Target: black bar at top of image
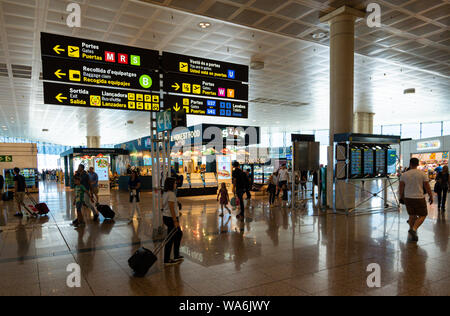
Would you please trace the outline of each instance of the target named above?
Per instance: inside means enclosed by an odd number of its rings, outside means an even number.
[[[59,35],[41,32],[41,55],[69,59],[96,62],[110,65],[127,66],[155,70],[159,69],[159,52],[154,50],[145,49],[103,42]]]
[[[170,72],[193,75],[196,75],[209,78],[247,82],[249,81],[249,66],[220,61],[184,55],[165,52],[162,53],[162,69],[166,72]]]

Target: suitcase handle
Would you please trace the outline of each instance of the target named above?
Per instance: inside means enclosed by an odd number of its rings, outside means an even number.
[[[155,255],[157,255],[167,243],[175,234],[177,232],[178,228],[174,228],[166,237],[155,249],[154,251]]]
[[[37,204],[37,203],[35,199],[33,198],[29,192],[26,192],[27,197],[28,197],[35,207]]]

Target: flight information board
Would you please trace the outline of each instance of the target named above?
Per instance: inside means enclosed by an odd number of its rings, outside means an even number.
[[[248,103],[230,100],[230,101],[212,99],[187,97],[188,96],[181,96],[167,95],[164,100],[164,104],[166,108],[172,108],[173,111],[177,112],[181,109],[186,110],[186,114],[228,117],[241,118],[248,118]]]
[[[374,174],[374,153],[372,149],[364,149],[364,175],[367,176],[373,176]]]
[[[94,62],[67,60],[63,62],[59,59],[46,56],[42,56],[43,68],[43,79],[47,80],[70,83],[75,83],[87,85],[102,86],[117,88],[122,88],[153,91],[160,91],[160,82],[159,73],[149,70],[138,68],[132,68],[128,66],[123,66],[107,64],[99,64]]]
[[[386,150],[384,149],[377,149],[376,152],[376,174],[381,175],[385,175],[387,171],[386,168]]]
[[[64,105],[82,107],[115,109],[136,111],[151,112],[160,112],[160,98],[159,94],[130,91],[115,89],[102,88],[86,86],[74,86],[63,84],[44,82],[44,104]]]
[[[354,178],[362,176],[362,150],[358,148],[351,148],[350,151],[350,177],[354,177]]]
[[[201,58],[190,56],[171,53],[163,52],[162,61],[162,67],[164,71],[185,74],[196,75],[211,78],[234,80],[244,82],[248,82],[249,78],[249,68],[248,66],[236,64]]]
[[[49,56],[75,60],[88,61],[112,65],[136,67],[147,69],[155,70],[159,68],[159,53],[158,51],[139,48],[91,40],[53,34],[41,32],[41,52],[42,56]]]
[[[397,151],[394,149],[389,149],[388,152],[388,174],[392,174],[396,173],[397,154]]]

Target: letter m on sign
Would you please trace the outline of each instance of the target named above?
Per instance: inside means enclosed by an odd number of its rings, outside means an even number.
[[[110,62],[115,62],[115,53],[113,52],[105,51],[105,61]]]

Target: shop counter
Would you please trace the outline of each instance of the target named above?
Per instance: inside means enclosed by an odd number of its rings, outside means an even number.
[[[141,191],[151,191],[152,189],[152,176],[139,176],[139,177],[141,181]],[[119,190],[124,191],[128,191],[128,184],[130,177],[131,176],[120,176],[119,179]]]

